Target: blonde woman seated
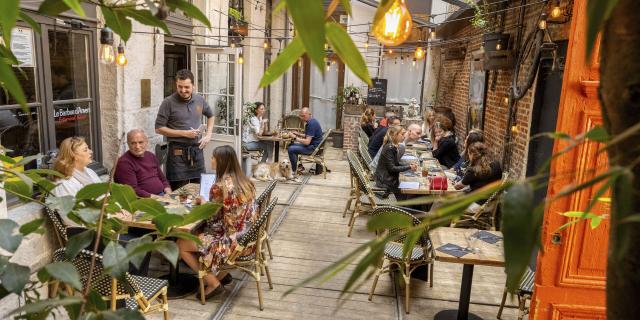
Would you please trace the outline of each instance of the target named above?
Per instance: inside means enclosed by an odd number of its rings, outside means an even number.
[[[375,177],[376,187],[387,189],[387,192],[394,193],[397,199],[404,199],[403,195],[400,193],[399,184],[399,174],[405,171],[418,169],[415,163],[404,165],[399,162],[398,151],[398,145],[404,141],[405,129],[399,125],[389,127],[383,142],[383,145],[378,164],[376,168]]]
[[[220,146],[213,150],[212,168],[216,168],[216,181],[210,191],[210,200],[224,205],[218,213],[207,221],[201,233],[197,235],[203,244],[199,245],[191,241],[182,239],[177,240],[181,257],[195,272],[199,270],[199,258],[200,256],[209,272],[204,278],[206,285],[205,300],[224,292],[223,285],[232,281],[231,275],[218,273],[218,269],[237,246],[237,239],[250,229],[251,225],[255,222],[257,212],[255,208],[255,187],[242,171],[234,150],[229,146]]]
[[[58,185],[52,191],[52,195],[56,197],[69,196],[75,196],[80,189],[87,185],[102,182],[96,173],[91,169],[87,167],[92,161],[92,151],[82,137],[70,137],[63,140],[60,145],[58,157],[54,161],[54,169],[66,177],[64,178],[59,178],[53,182]],[[67,227],[79,227],[80,225],[66,216],[62,217],[63,221]]]

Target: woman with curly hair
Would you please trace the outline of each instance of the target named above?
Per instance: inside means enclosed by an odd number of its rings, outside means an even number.
[[[492,159],[485,144],[481,142],[476,142],[471,144],[467,148],[467,154],[469,161],[469,165],[461,182],[457,183],[454,187],[459,190],[469,186],[469,193],[481,188],[490,183],[501,179],[502,175],[502,170],[499,162]],[[476,200],[477,205],[482,205],[486,200]]]
[[[368,137],[371,137],[377,126],[374,108],[368,107],[361,116],[360,123],[362,130],[366,133]]]
[[[180,250],[180,257],[195,271],[199,271],[199,256],[209,271],[204,278],[206,284],[205,300],[224,292],[223,285],[232,281],[231,275],[218,273],[218,269],[235,249],[237,245],[237,239],[249,230],[252,224],[256,221],[257,215],[255,203],[255,186],[241,170],[235,151],[227,145],[214,148],[211,166],[216,169],[216,181],[210,190],[210,200],[224,205],[218,213],[207,220],[205,226],[197,236],[201,242],[200,246],[191,240],[179,239],[177,243]],[[245,251],[243,255],[251,253]]]

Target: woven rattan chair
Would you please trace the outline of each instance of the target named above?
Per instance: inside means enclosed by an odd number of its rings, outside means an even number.
[[[262,250],[262,240],[266,231],[266,220],[273,210],[277,202],[277,196],[269,204],[264,211],[260,213],[259,217],[246,233],[236,240],[238,244],[235,249],[229,256],[223,265],[218,268],[219,272],[226,272],[234,269],[238,269],[248,274],[255,280],[258,293],[259,305],[259,309],[263,311],[263,300],[260,280],[262,271],[266,275],[270,289],[274,289],[265,256]],[[204,294],[204,277],[209,271],[200,258],[200,270],[198,274],[200,285],[200,291],[201,303],[205,305]],[[253,248],[252,253],[245,255],[241,255],[247,248]]]
[[[56,235],[56,240],[57,238],[60,248],[66,246],[68,239],[67,231],[62,219],[57,211],[49,209],[48,207],[44,207],[45,213],[47,217],[51,222]]]
[[[366,143],[364,142],[362,138],[359,138],[359,142],[358,147],[359,155],[362,162],[370,175],[374,175],[376,168],[372,167],[371,168],[372,159],[369,154],[368,151],[368,147]]]
[[[326,163],[324,157],[325,146],[327,139],[333,130],[331,129],[324,133],[321,141],[311,154],[307,155],[303,154],[298,154],[298,163],[313,163],[321,165],[323,170],[323,178],[326,179],[327,168]]]
[[[274,181],[269,182],[266,187],[263,191],[256,199],[256,204],[261,214],[266,208],[271,201],[272,192],[275,188],[277,184],[277,180],[272,180]],[[271,211],[267,217],[265,229],[266,231],[263,238],[263,249],[267,249],[270,259],[273,259],[273,256],[270,244],[270,239]]]
[[[451,227],[466,228],[474,228],[484,230],[496,230],[496,215],[500,198],[502,194],[502,190],[494,192],[477,210],[473,211],[466,210],[461,217],[451,222]],[[508,179],[508,173],[504,173],[502,179],[502,184],[506,183]]]
[[[251,159],[256,160],[261,160],[263,155],[263,151],[261,150],[247,150],[245,145],[243,142],[241,145],[242,154],[244,155],[248,155]]]
[[[352,151],[351,153],[347,153],[348,161],[351,170],[353,170],[356,174],[355,194],[354,195],[355,205],[350,219],[348,223],[349,228],[348,231],[348,238],[351,235],[353,227],[358,216],[364,211],[362,207],[363,205],[368,204],[373,209],[380,205],[390,205],[396,203],[396,197],[392,194],[388,194],[388,198],[384,198],[374,192],[370,186],[370,183],[363,169]]]
[[[405,259],[402,254],[403,250],[403,243],[406,237],[402,236],[393,242],[389,242],[385,244],[384,253],[384,257],[378,264],[377,269],[368,298],[371,302],[380,274],[391,272],[391,266],[395,265],[402,275],[405,285],[405,311],[408,315],[410,311],[410,286],[411,274],[417,267],[425,265],[430,266],[430,272],[429,279],[431,288],[433,285],[433,264],[435,257],[427,229],[425,229],[423,234],[418,240],[412,249],[410,256]],[[398,207],[390,206],[382,206],[373,210],[370,215],[374,216],[388,214],[400,214],[409,217],[412,221],[413,226],[420,225],[420,220],[406,211]],[[377,230],[378,234],[387,234],[391,235],[403,233],[405,228],[389,228],[384,230]]]
[[[362,139],[368,146],[369,141],[369,137],[359,125],[358,130],[359,138]]]
[[[520,282],[518,290],[516,291],[516,295],[518,298],[518,320],[522,320],[530,311],[526,305],[527,300],[530,300],[532,296],[534,285],[535,272],[527,267],[527,268]],[[499,309],[497,316],[497,319],[501,319],[502,312],[506,301],[507,293],[507,289],[505,288]]]
[[[73,264],[80,275],[83,287],[88,283],[91,258],[95,255],[95,265],[91,280],[91,288],[95,290],[107,300],[110,301],[112,310],[116,310],[116,304],[118,300],[124,300],[126,309],[139,310],[144,314],[146,314],[157,311],[162,311],[165,320],[169,319],[167,292],[168,281],[159,279],[132,275],[127,272],[122,279],[116,279],[103,272],[103,256],[87,250],[82,250],[73,260],[69,261]],[[54,251],[54,261],[68,261],[65,256],[66,247]],[[55,288],[52,296],[56,296],[57,286]]]
[[[305,128],[305,123],[298,115],[290,114],[286,115],[283,119],[283,129],[288,131],[292,131],[292,130],[300,132],[304,132]]]

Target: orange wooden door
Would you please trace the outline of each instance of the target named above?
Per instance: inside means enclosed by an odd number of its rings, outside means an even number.
[[[542,243],[544,253],[540,252],[538,256],[534,293],[531,304],[530,319],[605,319],[605,297],[606,263],[608,244],[609,223],[606,218],[598,228],[592,230],[587,222],[583,221],[561,231],[557,229],[570,220],[560,214],[569,211],[584,211],[600,185],[596,185],[549,205],[545,212],[542,233]],[[560,103],[557,130],[574,136],[602,123],[601,110],[597,95],[597,89],[599,85],[599,74],[598,70],[599,52],[597,47],[592,61],[585,61],[586,31],[586,1],[575,1],[569,37],[569,44]],[[552,197],[569,184],[578,184],[607,169],[607,161],[605,153],[597,154],[600,144],[591,143],[581,145],[553,162],[548,190],[548,197]],[[599,214],[608,214],[608,208],[602,204],[597,204],[593,212]],[[555,142],[554,154],[567,146],[567,142]]]

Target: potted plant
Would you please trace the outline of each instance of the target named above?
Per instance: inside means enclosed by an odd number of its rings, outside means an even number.
[[[242,12],[235,8],[229,7],[228,11],[229,23],[229,36],[240,36],[244,37],[248,35],[248,23],[244,19]]]

